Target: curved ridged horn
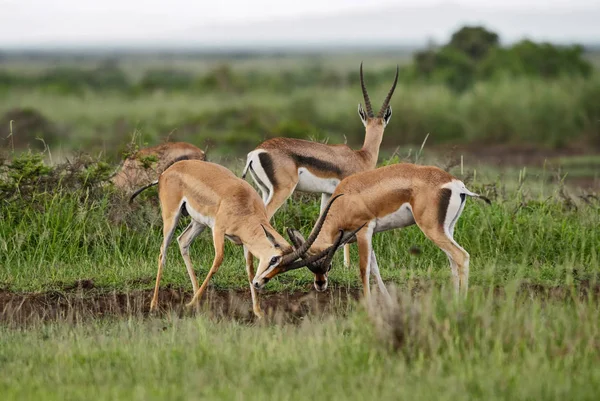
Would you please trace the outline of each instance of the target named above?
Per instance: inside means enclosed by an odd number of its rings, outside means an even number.
[[[324,250],[317,254],[313,255],[309,257],[295,262],[285,267],[285,271],[294,270],[306,266],[308,266],[311,271],[316,274],[321,273],[320,269],[314,263],[324,258],[328,259],[332,258],[335,251],[339,246],[343,238],[343,230],[340,230],[340,232],[336,238],[336,240],[333,245]]]
[[[315,274],[322,274],[326,273],[326,269],[329,265],[336,251],[339,247],[344,245],[362,229],[367,224],[365,223],[346,235],[343,235],[343,230],[340,230],[340,234],[337,236],[333,245],[324,250],[319,253],[291,264],[285,267],[285,271],[297,269],[306,266]],[[320,263],[315,263],[320,261]]]
[[[280,263],[283,266],[290,263],[294,261],[300,257],[305,254],[315,241],[321,230],[327,215],[331,206],[336,199],[344,194],[339,194],[330,200],[320,217],[315,226],[312,233],[306,241],[299,247],[295,250],[288,254],[283,257]]]
[[[383,117],[385,112],[389,105],[389,103],[396,87],[397,81],[398,81],[399,69],[398,64],[397,66],[396,73],[393,85],[392,86],[386,97],[382,106],[377,116],[377,117],[381,118]]]
[[[366,108],[368,116],[372,118],[374,115],[371,104],[364,81],[363,74],[363,69],[362,67],[363,63],[361,61],[360,68],[360,81]]]

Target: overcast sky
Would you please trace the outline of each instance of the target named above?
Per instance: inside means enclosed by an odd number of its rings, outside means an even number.
[[[207,27],[257,23],[293,18],[298,20],[307,17],[332,16],[368,9],[372,11],[385,7],[437,5],[444,2],[440,0],[293,0],[202,0],[198,1],[172,0],[165,1],[153,0],[0,0],[0,46],[18,46],[105,43],[135,44],[180,38],[197,30],[206,32]],[[481,9],[507,9],[534,12],[558,12],[589,7],[600,9],[600,0],[455,0],[450,3],[465,7]]]

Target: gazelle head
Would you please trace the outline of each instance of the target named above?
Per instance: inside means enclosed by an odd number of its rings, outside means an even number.
[[[294,247],[283,249],[281,242],[286,242],[283,240],[277,241],[275,237],[263,226],[263,230],[266,237],[272,247],[270,258],[257,255],[260,260],[259,266],[252,284],[255,288],[260,289],[272,278],[281,273],[307,266],[314,272],[321,268],[315,264],[330,266],[332,258],[337,248],[343,244],[341,234],[334,244],[322,251],[313,255],[307,257],[305,256],[308,251],[317,238],[320,232],[328,212],[332,204],[341,194],[329,200],[330,201],[319,218],[309,238],[306,241],[297,230],[287,230]],[[324,281],[322,286],[316,289],[321,291],[327,288],[327,279],[326,272],[319,275],[319,281]],[[301,241],[296,239],[301,237]]]
[[[351,232],[345,234],[343,230],[339,230],[338,234],[335,239],[333,245],[327,249],[327,253],[323,255],[325,252],[318,253],[314,255],[310,255],[310,251],[307,253],[308,257],[305,256],[306,265],[314,275],[314,286],[317,291],[321,292],[326,290],[328,285],[328,274],[332,265],[332,260],[336,250],[350,241],[360,229],[364,228],[364,224]],[[304,245],[307,243],[299,231],[292,229],[288,229],[288,236],[296,248]]]
[[[361,61],[360,70],[360,79],[366,110],[365,112],[360,102],[358,106],[358,113],[365,128],[376,126],[381,126],[385,128],[391,119],[392,109],[389,103],[394,92],[398,79],[399,68],[397,67],[394,82],[377,115],[374,114],[368,94],[364,81],[363,74],[362,63]]]
[[[314,253],[310,252],[310,248],[316,240],[324,224],[326,217],[333,202],[344,194],[339,194],[331,199],[321,215],[307,241],[298,230],[292,229],[288,229],[288,235],[294,247],[294,251],[283,256],[280,262],[256,275],[253,284],[256,288],[262,288],[270,279],[279,274],[306,266],[314,273],[314,286],[317,291],[326,291],[328,283],[328,273],[331,268],[331,263],[336,250],[352,239],[354,236],[362,227],[344,235],[343,230],[339,230],[338,234],[332,245],[323,250]]]

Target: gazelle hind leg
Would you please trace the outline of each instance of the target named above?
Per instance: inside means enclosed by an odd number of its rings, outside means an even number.
[[[287,183],[286,186],[282,185],[276,188],[269,197],[266,204],[267,216],[270,219],[292,194],[294,191],[297,183],[297,179],[296,181]]]
[[[187,304],[188,307],[197,304],[199,300],[206,288],[212,276],[217,272],[219,268],[222,263],[224,255],[224,231],[220,229],[215,227],[213,230],[213,240],[215,251],[215,255],[212,266],[207,275],[205,279],[200,287],[195,293],[192,300]]]
[[[455,226],[458,219],[462,213],[464,209],[465,205],[465,197],[461,195],[461,200],[460,205],[457,212],[455,216],[448,225],[446,234],[454,244],[464,252],[465,258],[462,268],[456,267],[458,271],[458,277],[460,290],[466,295],[468,288],[469,270],[470,256],[453,238]],[[456,265],[453,260],[449,256],[451,267],[452,264]]]
[[[158,268],[153,296],[151,302],[150,311],[156,310],[158,303],[158,297],[161,277],[163,268],[166,263],[166,256],[168,247],[171,241],[176,228],[179,215],[180,208],[177,208],[178,211],[167,217],[163,211],[163,242],[161,246],[158,261]]]
[[[192,283],[194,294],[198,289],[198,284],[197,280],[191,261],[189,254],[189,248],[193,240],[205,230],[206,226],[192,220],[190,224],[177,239],[179,244],[181,254],[184,260],[188,274]]]
[[[253,307],[253,311],[255,315],[259,318],[263,318],[264,314],[260,307],[260,303],[258,299],[258,295],[255,288],[252,283],[255,276],[255,273],[253,263],[253,255],[249,251],[245,245],[243,246],[245,261],[246,259],[246,269],[250,286]]]
[[[468,287],[469,254],[454,240],[452,236],[456,222],[460,216],[464,206],[465,196],[457,191],[449,188],[443,188],[440,197],[447,199],[447,207],[439,209],[437,213],[433,213],[425,209],[419,209],[420,202],[415,202],[413,213],[416,223],[426,236],[436,244],[440,249],[444,251],[449,258],[455,292],[457,294],[462,290],[465,294]]]

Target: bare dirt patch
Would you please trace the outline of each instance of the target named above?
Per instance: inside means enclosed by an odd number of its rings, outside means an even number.
[[[145,317],[151,315],[149,308],[153,290],[102,293],[94,290],[90,291],[79,287],[77,291],[71,292],[17,293],[9,291],[0,291],[0,324],[7,324],[13,326],[21,326],[50,321],[76,322],[105,317]],[[160,316],[174,314],[181,316],[205,313],[214,318],[225,318],[248,322],[254,320],[250,291],[233,291],[209,289],[197,308],[187,308],[186,304],[192,297],[192,292],[179,289],[161,289],[159,296],[159,310],[155,315]],[[261,306],[267,315],[292,322],[302,318],[309,314],[314,315],[338,313],[345,311],[349,301],[358,299],[359,289],[342,289],[322,293],[312,292],[297,292],[291,293],[283,292],[259,294]]]
[[[166,288],[160,290],[159,297],[159,311],[151,314],[149,308],[153,290],[138,290],[127,292],[101,292],[78,285],[74,291],[52,291],[40,293],[20,293],[0,289],[0,324],[16,327],[27,326],[39,323],[56,321],[64,323],[75,323],[100,318],[146,317],[151,316],[191,316],[199,312],[213,318],[250,322],[255,320],[252,310],[250,292],[245,290],[225,290],[209,289],[198,307],[187,309],[186,304],[192,297],[191,291]],[[260,303],[267,316],[279,322],[297,322],[308,316],[343,315],[349,311],[349,305],[360,298],[363,289],[339,287],[320,293],[314,291],[304,292],[278,292],[260,294]],[[523,283],[518,290],[518,296],[528,300],[534,298],[545,301],[553,300],[564,301],[575,298],[588,298],[600,301],[600,282],[579,281],[578,286],[554,286],[548,287],[537,284]],[[416,298],[428,292],[439,290],[439,285],[423,281],[410,284],[409,292]],[[504,288],[498,287],[492,293],[501,300],[506,294]]]

